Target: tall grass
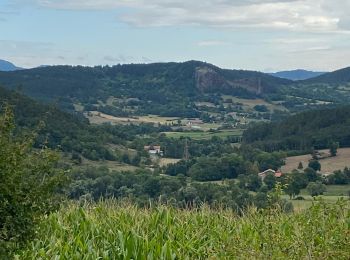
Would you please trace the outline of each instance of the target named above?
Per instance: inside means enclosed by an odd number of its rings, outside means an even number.
[[[163,206],[148,209],[144,208],[139,208],[131,204],[110,200],[94,204],[86,204],[82,206],[73,203],[65,207],[60,211],[49,216],[44,220],[37,234],[37,239],[31,242],[26,249],[18,253],[17,259],[349,259],[350,253],[350,236],[349,227],[350,223],[349,202],[340,201],[335,204],[328,204],[321,202],[315,203],[309,210],[292,214],[283,213],[278,210],[258,211],[252,208],[244,216],[239,216],[229,210],[222,209],[214,210],[204,206],[200,209],[184,210]]]

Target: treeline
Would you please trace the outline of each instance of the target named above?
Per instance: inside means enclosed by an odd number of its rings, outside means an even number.
[[[308,151],[312,149],[323,149],[328,148],[331,143],[338,142],[341,147],[350,147],[350,106],[345,106],[332,109],[325,109],[306,112],[295,115],[283,120],[282,122],[270,123],[258,123],[251,126],[243,135],[243,141],[267,151],[286,150],[291,150]]]
[[[269,169],[278,170],[284,163],[285,154],[277,152],[272,153],[268,153],[248,147],[243,147],[239,149],[233,149],[232,153],[212,154],[207,156],[203,155],[198,157],[195,157],[188,161],[182,160],[175,164],[170,164],[164,169],[164,173],[171,176],[183,175],[190,177],[194,180],[199,181],[214,181],[228,179],[233,179],[237,178],[241,175],[249,176],[253,178],[260,172]]]
[[[239,213],[250,206],[255,205],[259,208],[267,208],[270,202],[268,198],[270,190],[260,180],[259,187],[254,190],[258,192],[254,196],[245,185],[237,185],[234,180],[228,181],[223,185],[210,183],[198,183],[182,175],[175,177],[162,176],[156,173],[152,173],[146,170],[141,170],[134,172],[121,172],[111,171],[105,167],[97,168],[82,168],[73,170],[71,174],[72,181],[67,190],[68,196],[73,199],[92,200],[97,201],[102,198],[114,198],[131,200],[141,206],[147,206],[150,202],[170,204],[177,207],[199,207],[204,203],[214,206],[222,206],[234,209]],[[279,201],[285,210],[289,211],[293,209],[291,204],[281,200]]]

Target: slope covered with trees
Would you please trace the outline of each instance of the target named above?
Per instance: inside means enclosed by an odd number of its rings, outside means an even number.
[[[28,70],[11,72],[0,72],[0,83],[9,88],[18,90],[34,98],[46,101],[55,101],[66,109],[73,110],[72,103],[80,103],[86,106],[96,104],[100,101],[105,101],[109,96],[128,98],[134,98],[134,104],[137,108],[138,113],[159,114],[169,116],[178,116],[197,117],[199,112],[194,108],[193,101],[202,101],[205,94],[227,94],[250,97],[255,97],[274,92],[283,84],[288,84],[289,81],[258,72],[235,70],[225,70],[206,63],[195,61],[180,63],[163,63],[118,65],[111,67],[54,66],[37,68]]]
[[[340,84],[349,83],[350,81],[350,67],[349,67],[338,70],[334,71],[335,72],[326,73],[314,78],[306,80],[305,82],[308,83],[330,84]]]
[[[114,153],[108,146],[108,144],[125,145],[127,141],[132,141],[139,134],[147,134],[157,132],[162,130],[155,127],[149,124],[133,125],[117,125],[119,126],[104,125],[98,126],[92,125],[82,116],[78,114],[72,114],[64,112],[52,105],[44,105],[20,94],[0,87],[0,105],[6,104],[13,108],[15,115],[16,123],[20,132],[21,131],[37,129],[39,134],[36,140],[36,146],[40,147],[43,145],[69,153],[77,153],[89,159],[94,160],[104,159],[107,160],[117,160]]]
[[[340,108],[318,110],[301,113],[290,117],[281,122],[273,123],[261,123],[253,125],[244,133],[243,138],[244,142],[251,144],[268,151],[283,150],[309,150],[313,148],[318,149],[328,148],[331,143],[338,142],[341,147],[350,147],[350,106],[338,107]]]

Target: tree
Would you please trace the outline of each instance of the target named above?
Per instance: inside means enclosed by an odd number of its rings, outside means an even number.
[[[250,174],[252,175],[248,175],[246,179],[246,185],[247,189],[251,190],[252,191],[256,191],[262,186],[262,182],[260,177],[259,176],[255,174]]]
[[[288,194],[290,197],[291,200],[293,198],[300,193],[300,186],[294,181],[292,181],[289,183],[288,184],[284,190],[286,194]]]
[[[276,176],[275,178],[274,174],[267,174],[265,178],[264,177],[264,182],[270,191],[271,190],[274,188],[274,187],[276,183]]]
[[[298,169],[301,170],[304,168],[302,162],[299,162]]]
[[[339,143],[335,142],[332,142],[330,145],[329,150],[332,157],[335,157],[337,154],[337,150],[339,147]]]
[[[328,181],[330,184],[343,185],[347,184],[349,183],[349,179],[347,175],[343,172],[339,170],[337,171],[336,171],[331,175],[328,177]]]
[[[318,160],[313,160],[315,159],[311,160],[310,161],[308,165],[308,167],[312,168],[313,169],[316,171],[320,171],[321,169],[321,165]]]
[[[319,178],[319,176],[316,171],[312,168],[308,167],[309,168],[304,169],[304,172],[309,182],[314,182],[318,180]]]
[[[54,168],[59,156],[54,152],[44,148],[35,150],[32,148],[36,135],[32,133],[22,138],[18,138],[15,134],[15,127],[13,113],[9,108],[5,108],[4,113],[0,118],[0,248],[5,248],[12,244],[10,242],[21,243],[28,239],[34,234],[33,230],[35,226],[40,220],[42,216],[57,208],[59,204],[59,196],[57,192],[64,182],[63,172]]]
[[[327,190],[325,185],[318,181],[319,182],[310,182],[306,188],[310,195],[314,197],[315,196],[322,195]]]

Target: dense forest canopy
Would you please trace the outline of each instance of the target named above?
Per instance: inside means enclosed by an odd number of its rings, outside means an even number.
[[[302,113],[289,117],[281,122],[271,123],[261,123],[253,125],[244,133],[243,138],[244,142],[250,144],[268,151],[281,150],[300,150],[321,149],[328,148],[330,143],[337,142],[343,147],[350,147],[350,106],[331,109],[316,110]]]

